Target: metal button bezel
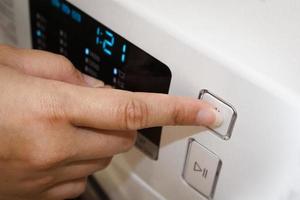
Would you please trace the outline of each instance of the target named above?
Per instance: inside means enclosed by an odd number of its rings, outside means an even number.
[[[217,131],[213,128],[209,127],[206,127],[209,129],[219,137],[224,140],[228,140],[231,138],[233,130],[237,117],[237,112],[235,108],[229,103],[224,100],[213,93],[207,90],[208,89],[205,89],[201,90],[199,95],[199,99],[202,100],[205,94],[211,95],[211,96],[219,101],[230,108],[232,110],[232,114],[229,125],[228,126],[226,133],[221,133]]]

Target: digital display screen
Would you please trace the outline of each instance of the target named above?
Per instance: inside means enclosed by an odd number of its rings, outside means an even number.
[[[44,50],[64,55],[82,72],[104,81],[107,84],[111,85],[116,88],[136,92],[168,93],[171,80],[171,71],[167,66],[110,29],[65,0],[30,0],[30,10],[32,38],[33,48]],[[136,146],[153,159],[158,159],[158,156],[162,127],[156,127],[139,130]]]

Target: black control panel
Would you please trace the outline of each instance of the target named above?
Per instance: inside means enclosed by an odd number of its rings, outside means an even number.
[[[171,71],[167,66],[127,40],[109,28],[83,12],[78,8],[64,0],[30,0],[31,27],[33,48],[45,50],[64,55],[71,60],[74,65],[82,72],[104,81],[106,83],[118,89],[122,89],[137,92],[168,93],[171,79]],[[139,148],[153,159],[158,159],[158,156],[162,127],[157,127],[140,130],[136,144]]]

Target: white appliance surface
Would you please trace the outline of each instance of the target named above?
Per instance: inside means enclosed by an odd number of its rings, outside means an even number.
[[[164,127],[158,161],[153,161],[135,148],[128,153],[116,156],[109,168],[97,174],[98,179],[113,199],[139,200],[144,199],[197,199],[204,200],[206,199],[183,180],[182,173],[189,138],[193,138],[218,156],[222,161],[222,167],[213,199],[223,200],[300,200],[300,136],[299,132],[300,94],[300,55],[300,2],[296,0],[250,0],[246,1],[230,0],[225,1],[211,0],[84,0],[68,0],[82,10],[169,66],[172,72],[170,94],[197,98],[201,89],[207,89],[235,106],[238,116],[231,138],[226,141],[216,137],[209,129],[196,127]],[[15,11],[17,36],[16,46],[31,47],[28,8],[28,1],[14,0],[13,10]],[[7,42],[2,35],[1,42]]]

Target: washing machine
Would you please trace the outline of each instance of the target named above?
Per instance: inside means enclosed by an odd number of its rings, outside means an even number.
[[[115,156],[110,167],[93,175],[111,200],[213,200],[300,200],[300,194],[300,102],[300,2],[296,0],[230,0],[224,1],[212,0],[29,0],[0,0],[0,42],[22,47],[46,50],[67,56],[80,71],[95,77],[116,88],[133,91],[164,93],[172,95],[193,97],[210,103],[222,114],[224,121],[220,127],[155,127],[139,131],[135,147],[126,153]]]

